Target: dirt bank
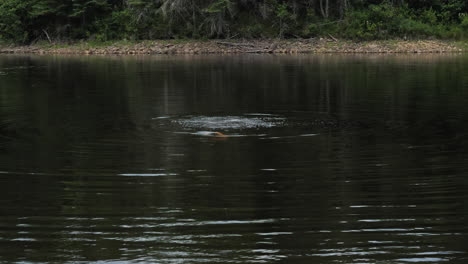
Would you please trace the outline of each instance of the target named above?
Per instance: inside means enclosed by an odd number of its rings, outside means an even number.
[[[122,41],[116,42],[97,43],[81,42],[73,44],[44,44],[25,46],[0,46],[0,53],[61,54],[225,54],[248,53],[439,53],[462,52],[468,51],[468,42],[461,42],[434,40],[425,40],[409,41],[397,40],[375,41],[357,42],[332,39],[317,38],[313,39],[291,40],[210,40],[203,41],[193,40],[167,40],[132,42],[126,42]]]

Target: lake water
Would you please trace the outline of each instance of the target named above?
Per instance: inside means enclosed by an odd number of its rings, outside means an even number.
[[[108,57],[78,56],[0,56],[0,263],[289,263],[468,263],[468,55],[314,55],[280,56],[269,55]]]

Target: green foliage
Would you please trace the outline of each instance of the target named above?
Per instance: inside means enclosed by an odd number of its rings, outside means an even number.
[[[460,26],[460,38],[467,39],[468,39],[468,14],[464,13],[460,14],[460,21],[461,19]]]
[[[228,0],[216,0],[205,8],[202,11],[208,14],[217,14],[222,13],[231,6],[231,2]]]
[[[458,20],[458,16],[465,11],[466,13],[466,5],[467,5],[466,1],[454,0],[444,0],[442,5],[441,6],[441,11],[439,15],[440,19],[445,22],[448,23],[453,22]]]
[[[282,37],[284,36],[286,30],[290,27],[290,22],[291,24],[294,19],[294,17],[291,13],[287,4],[285,3],[281,3],[283,4],[278,4],[276,8],[276,17],[278,18],[279,24],[279,36]]]
[[[31,4],[29,12],[29,16],[31,19],[35,19],[43,17],[54,16],[54,14],[59,13],[64,6],[62,3],[52,0],[46,0],[44,1],[35,1],[31,2]]]
[[[409,5],[394,5],[389,2],[384,2],[378,5],[371,5],[366,9],[356,9],[347,13],[346,18],[346,22],[342,32],[344,37],[358,39],[363,39],[367,40],[372,39],[407,38],[411,39],[432,37],[443,38],[458,38],[462,37],[461,28],[455,24],[446,11],[438,12],[431,7],[418,10],[409,8]],[[441,10],[445,10],[446,5],[442,5]]]
[[[230,0],[215,0],[205,8],[203,10],[205,17],[204,21],[207,28],[210,36],[216,36],[218,37],[224,35],[229,35],[229,27],[228,18],[232,15],[233,11],[233,6]]]
[[[128,21],[132,21],[131,13],[127,10],[120,11],[114,11],[108,16],[102,19],[97,21],[95,26],[97,31],[96,35],[96,39],[100,41],[116,40],[121,39],[134,39],[135,34],[136,36],[137,29],[133,23],[128,23]]]
[[[467,33],[468,33],[468,14],[465,14],[461,15],[461,21],[460,25],[461,29]]]
[[[437,14],[432,8],[427,9],[423,10],[420,16],[420,19],[422,23],[430,25],[434,25],[437,24],[438,21]]]
[[[25,20],[27,16],[27,8],[28,4],[26,1],[14,0],[3,0],[0,4],[0,39],[23,43],[27,40],[28,34],[25,30],[27,24]]]
[[[359,39],[415,38],[429,37],[448,38],[463,38],[468,36],[468,0],[420,0],[416,1],[382,0],[264,0],[76,0],[0,0],[0,40],[25,44],[40,41],[62,41],[86,39],[101,41],[124,39],[205,38],[241,37],[252,38],[295,37],[309,37],[333,35],[337,37]]]
[[[429,24],[423,22],[419,20],[408,19],[404,19],[401,24],[400,28],[400,32],[406,37],[411,38],[424,37],[431,36],[435,35],[435,28]]]
[[[400,31],[400,27],[403,23],[408,12],[406,6],[394,6],[389,2],[385,2],[379,5],[370,5],[367,10],[363,9],[353,11],[348,14],[346,18],[346,22],[345,35],[350,38],[369,39],[380,39],[387,38],[394,35]]]
[[[288,5],[285,3],[281,3],[283,4],[279,4],[276,9],[276,16],[281,19],[286,19],[290,16],[290,12],[288,10]]]

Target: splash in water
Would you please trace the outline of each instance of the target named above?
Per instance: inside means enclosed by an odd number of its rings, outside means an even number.
[[[280,117],[256,117],[234,116],[217,116],[213,117],[201,116],[186,118],[185,119],[173,120],[173,122],[178,124],[186,128],[197,129],[202,128],[212,130],[242,129],[269,128],[280,126],[283,126],[285,122],[285,119]]]

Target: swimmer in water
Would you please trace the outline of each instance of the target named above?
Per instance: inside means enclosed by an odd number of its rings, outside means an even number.
[[[211,137],[226,137],[228,136],[220,132],[206,131],[199,131],[192,134],[194,134],[195,135]]]
[[[220,132],[214,132],[215,134],[215,136],[222,137],[228,137],[226,135]]]

